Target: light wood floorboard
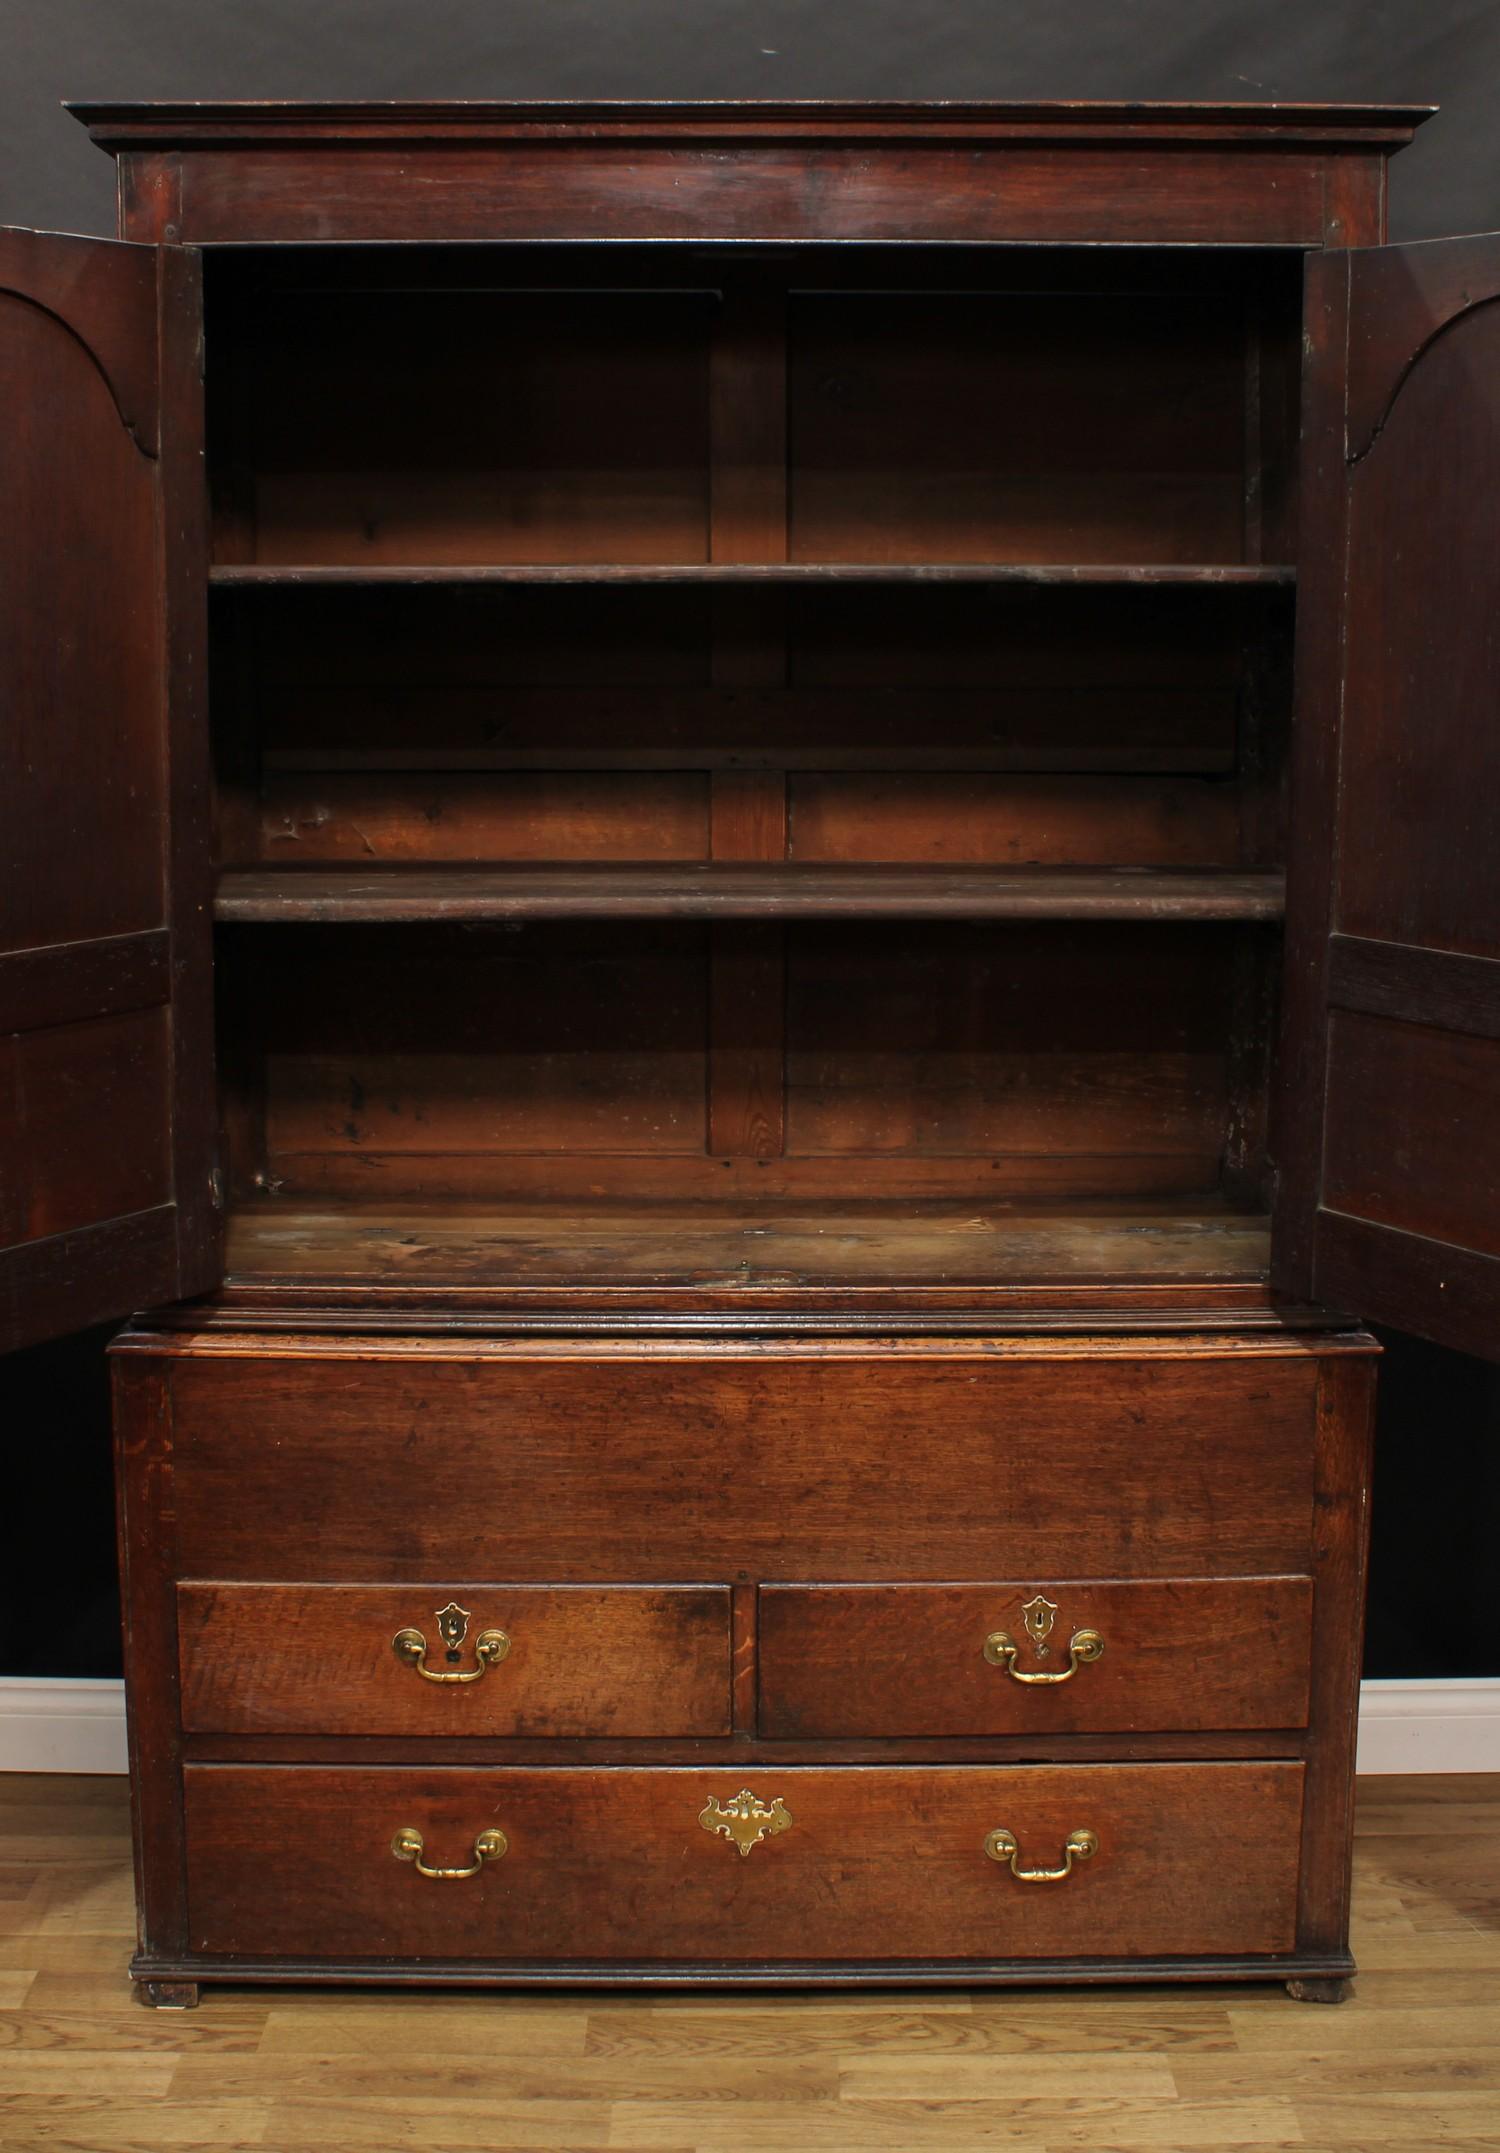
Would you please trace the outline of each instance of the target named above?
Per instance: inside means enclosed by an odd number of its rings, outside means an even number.
[[[134,1937],[124,1782],[0,1778],[0,2146],[8,2153],[191,2153],[192,2148],[270,2153],[526,2153],[970,2153],[1223,2153],[1247,2147],[1298,2153],[1500,2153],[1500,1778],[1372,1780],[1360,1787],[1355,1946],[1362,1968],[1354,1999],[1339,2009],[1293,2004],[1279,1987],[856,1995],[520,1995],[208,1988],[197,2012],[154,2013],[134,2002],[124,1971]]]

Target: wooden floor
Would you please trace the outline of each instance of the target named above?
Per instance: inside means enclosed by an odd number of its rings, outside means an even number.
[[[1330,2153],[1500,2148],[1500,1778],[1365,1781],[1360,1805],[1356,1947],[1363,1969],[1353,2001],[1337,2009],[1291,2003],[1279,1988],[950,1995],[615,1997],[412,1996],[210,1989],[196,2013],[153,2013],[132,2002],[124,1976],[132,1929],[125,1793],[120,1781],[0,1778],[0,2147],[66,2153],[253,2148],[330,2153],[631,2149],[636,2153],[816,2153],[869,2148],[904,2153],[1002,2147],[1013,2153],[1207,2153],[1244,2146]]]

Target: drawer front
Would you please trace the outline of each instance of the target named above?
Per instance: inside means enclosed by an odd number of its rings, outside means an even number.
[[[965,1736],[1011,1733],[1292,1729],[1308,1723],[1313,1583],[1305,1575],[1236,1580],[1082,1581],[928,1585],[765,1585],[759,1593],[759,1728],[769,1738]]]
[[[192,1732],[533,1736],[717,1736],[730,1732],[731,1596],[728,1587],[519,1586],[439,1581],[418,1587],[183,1583],[177,1592],[183,1726]]]
[[[535,1582],[672,1582],[694,1577],[911,1579],[1259,1575],[1305,1571],[1309,1562],[1319,1358],[1305,1349],[1200,1352],[1085,1342],[1043,1351],[742,1349],[543,1352],[539,1349],[211,1354],[171,1362],[174,1484],[181,1575],[225,1580],[418,1581],[449,1576]]]
[[[193,1949],[216,1954],[488,1960],[796,1962],[1262,1954],[1293,1946],[1303,1767],[1262,1763],[1002,1768],[450,1770],[189,1766],[186,1779],[189,1923]],[[430,1878],[417,1865],[473,1873]]]

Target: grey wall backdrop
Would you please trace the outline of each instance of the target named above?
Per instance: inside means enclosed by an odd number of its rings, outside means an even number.
[[[1500,227],[1500,7],[1495,0],[940,0],[424,0],[19,0],[0,1],[0,221],[101,233],[113,230],[112,167],[60,108],[62,98],[451,97],[1168,97],[1430,101],[1443,109],[1392,168],[1392,237],[1412,239]],[[1500,1371],[1393,1337],[1382,1390],[1368,1671],[1378,1674],[1500,1674],[1500,1603],[1489,1586],[1500,1525]],[[0,1516],[0,1673],[107,1674],[118,1667],[102,1335],[0,1360],[0,1429],[8,1479]]]

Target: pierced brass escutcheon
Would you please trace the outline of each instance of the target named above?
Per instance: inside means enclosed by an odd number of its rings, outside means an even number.
[[[1064,1881],[1072,1872],[1074,1861],[1090,1859],[1098,1850],[1098,1836],[1090,1829],[1079,1829],[1069,1834],[1065,1842],[1063,1865],[1056,1869],[1026,1868],[1021,1867],[1017,1838],[1007,1828],[997,1828],[988,1834],[984,1842],[984,1852],[991,1860],[1008,1865],[1013,1876],[1023,1883],[1050,1883]]]
[[[486,1861],[501,1858],[508,1850],[508,1841],[503,1831],[493,1827],[480,1832],[473,1844],[473,1863],[463,1867],[440,1867],[426,1864],[423,1859],[425,1844],[423,1833],[407,1826],[397,1831],[391,1843],[391,1852],[396,1859],[413,1864],[421,1876],[437,1880],[459,1880],[477,1875]]]
[[[1039,1592],[1021,1607],[1022,1623],[1034,1647],[1038,1658],[1045,1659],[1050,1653],[1049,1639],[1058,1609],[1057,1604],[1049,1601],[1044,1594]]]
[[[761,1801],[748,1789],[743,1789],[726,1804],[711,1796],[699,1814],[698,1821],[705,1830],[727,1837],[736,1845],[741,1856],[748,1857],[753,1848],[763,1838],[781,1833],[790,1828],[794,1818],[778,1796],[768,1804]]]
[[[987,1662],[1003,1669],[1018,1683],[1035,1686],[1055,1685],[1071,1680],[1081,1665],[1099,1660],[1105,1649],[1103,1636],[1092,1628],[1083,1628],[1074,1632],[1069,1642],[1067,1667],[1058,1670],[1024,1671],[1016,1665],[1019,1648],[1008,1632],[999,1629],[987,1637],[983,1646],[983,1655]],[[1044,1657],[1050,1649],[1046,1641],[1056,1607],[1039,1596],[1022,1608],[1023,1621],[1040,1657]]]
[[[391,1646],[401,1664],[414,1668],[422,1679],[440,1685],[461,1685],[476,1682],[492,1667],[499,1665],[510,1652],[510,1639],[502,1629],[485,1629],[476,1636],[474,1650],[477,1665],[469,1671],[443,1671],[426,1665],[427,1641],[422,1631],[411,1626],[398,1631]],[[455,1661],[468,1630],[469,1613],[452,1600],[435,1617],[447,1657]]]

